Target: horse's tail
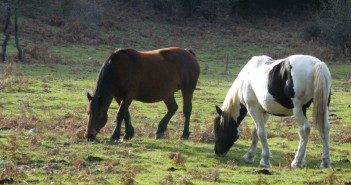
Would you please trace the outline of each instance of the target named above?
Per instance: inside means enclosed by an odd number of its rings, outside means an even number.
[[[329,70],[327,66],[324,62],[317,62],[314,67],[314,83],[313,85],[314,89],[313,102],[314,106],[313,111],[314,122],[317,127],[320,131],[324,132],[327,123],[328,115],[328,108],[330,99],[331,83],[331,75]]]
[[[192,49],[186,48],[186,50],[190,53],[195,57],[196,57],[196,55],[194,51]]]

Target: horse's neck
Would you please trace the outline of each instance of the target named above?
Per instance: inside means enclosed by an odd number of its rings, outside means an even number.
[[[110,66],[104,66],[107,64],[105,64],[100,71],[99,74],[96,84],[94,92],[94,97],[96,97],[100,96],[104,99],[102,99],[104,106],[106,106],[108,110],[108,108],[110,105],[112,101],[115,94],[116,94],[113,82],[113,77],[112,70],[108,67],[112,67]]]

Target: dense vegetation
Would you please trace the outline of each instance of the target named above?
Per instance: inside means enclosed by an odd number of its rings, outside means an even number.
[[[351,114],[351,68],[347,43],[344,49],[324,39],[326,34],[322,28],[325,19],[317,11],[308,21],[302,16],[285,13],[279,17],[275,14],[267,16],[244,16],[226,13],[220,9],[214,19],[209,19],[201,13],[201,6],[218,7],[207,4],[211,1],[176,1],[180,3],[171,7],[173,13],[163,12],[164,7],[157,7],[157,3],[173,2],[171,0],[161,1],[134,0],[130,1],[55,1],[23,0],[20,5],[19,20],[20,35],[23,51],[24,63],[18,62],[17,53],[13,36],[14,26],[13,15],[8,29],[10,35],[6,62],[0,64],[0,183],[43,184],[94,184],[98,183],[113,184],[234,184],[346,184],[351,182]],[[332,169],[318,169],[322,145],[317,131],[313,126],[307,151],[306,165],[305,169],[291,169],[289,164],[292,160],[298,144],[297,127],[293,117],[283,118],[272,116],[267,125],[270,148],[273,154],[272,167],[268,169],[257,168],[260,157],[260,143],[255,163],[246,165],[241,159],[249,145],[253,123],[248,115],[241,126],[241,137],[225,158],[218,157],[214,153],[213,119],[215,115],[215,105],[221,105],[230,86],[243,65],[254,55],[266,54],[274,58],[280,58],[297,53],[314,55],[326,62],[331,70],[333,79],[332,96],[329,116],[331,124],[331,145]],[[166,138],[161,140],[154,139],[157,124],[166,112],[166,107],[162,102],[154,104],[133,103],[130,109],[133,124],[136,129],[136,137],[127,142],[110,142],[108,139],[112,132],[118,108],[116,103],[111,104],[108,123],[98,136],[98,142],[88,142],[82,137],[86,124],[86,107],[87,103],[85,92],[93,90],[97,74],[104,60],[114,49],[131,47],[141,50],[150,50],[168,46],[191,47],[195,51],[201,66],[201,73],[194,99],[190,128],[191,132],[190,139],[186,141],[180,139],[182,127],[182,114],[179,109],[171,121]],[[186,2],[196,2],[191,16],[186,14]],[[181,93],[176,93],[177,105],[182,106]],[[5,18],[0,15],[0,29],[3,30]],[[311,3],[322,11],[330,10]],[[338,21],[332,21],[330,15],[327,20],[338,25]],[[1,8],[1,15],[5,15],[6,9]],[[216,1],[220,5],[229,1]],[[7,5],[7,1],[1,1],[1,5]],[[309,110],[307,119],[311,120],[311,115]],[[6,37],[1,34],[0,42]],[[346,13],[338,10],[333,13]]]

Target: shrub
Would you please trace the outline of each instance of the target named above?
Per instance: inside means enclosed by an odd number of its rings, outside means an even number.
[[[70,18],[73,20],[78,20],[83,23],[87,24],[91,23],[96,24],[100,22],[102,18],[103,13],[105,10],[103,6],[99,3],[92,2],[88,1],[80,0],[76,0],[73,5],[73,9],[70,12]]]
[[[345,57],[351,48],[351,1],[339,0],[334,0],[329,3],[323,10],[320,15],[321,33],[321,41],[326,45],[330,45],[336,48],[340,48]]]
[[[311,22],[305,26],[303,30],[302,35],[304,41],[314,41],[318,40],[321,34],[321,30],[319,24],[314,22]]]

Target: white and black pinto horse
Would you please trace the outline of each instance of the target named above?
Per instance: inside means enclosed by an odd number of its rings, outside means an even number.
[[[271,167],[270,163],[271,153],[268,145],[265,125],[270,115],[287,116],[294,115],[298,128],[300,138],[300,142],[294,159],[291,164],[292,167],[302,168],[305,162],[306,150],[308,139],[310,132],[310,126],[306,117],[306,110],[313,101],[314,106],[313,111],[314,121],[319,131],[323,144],[323,152],[321,157],[322,161],[320,166],[323,168],[330,168],[331,160],[329,152],[329,133],[330,127],[328,119],[328,109],[330,100],[331,80],[331,76],[328,68],[325,63],[314,57],[305,55],[293,55],[284,59],[274,60],[267,56],[255,56],[245,65],[232,85],[226,96],[225,100],[221,109],[216,106],[219,116],[215,118],[215,153],[220,156],[225,156],[233,144],[239,137],[239,126],[248,111],[255,123],[252,133],[252,143],[247,152],[243,157],[244,161],[249,163],[253,163],[256,153],[258,140],[261,140],[262,150],[262,158],[260,162],[260,167]]]

